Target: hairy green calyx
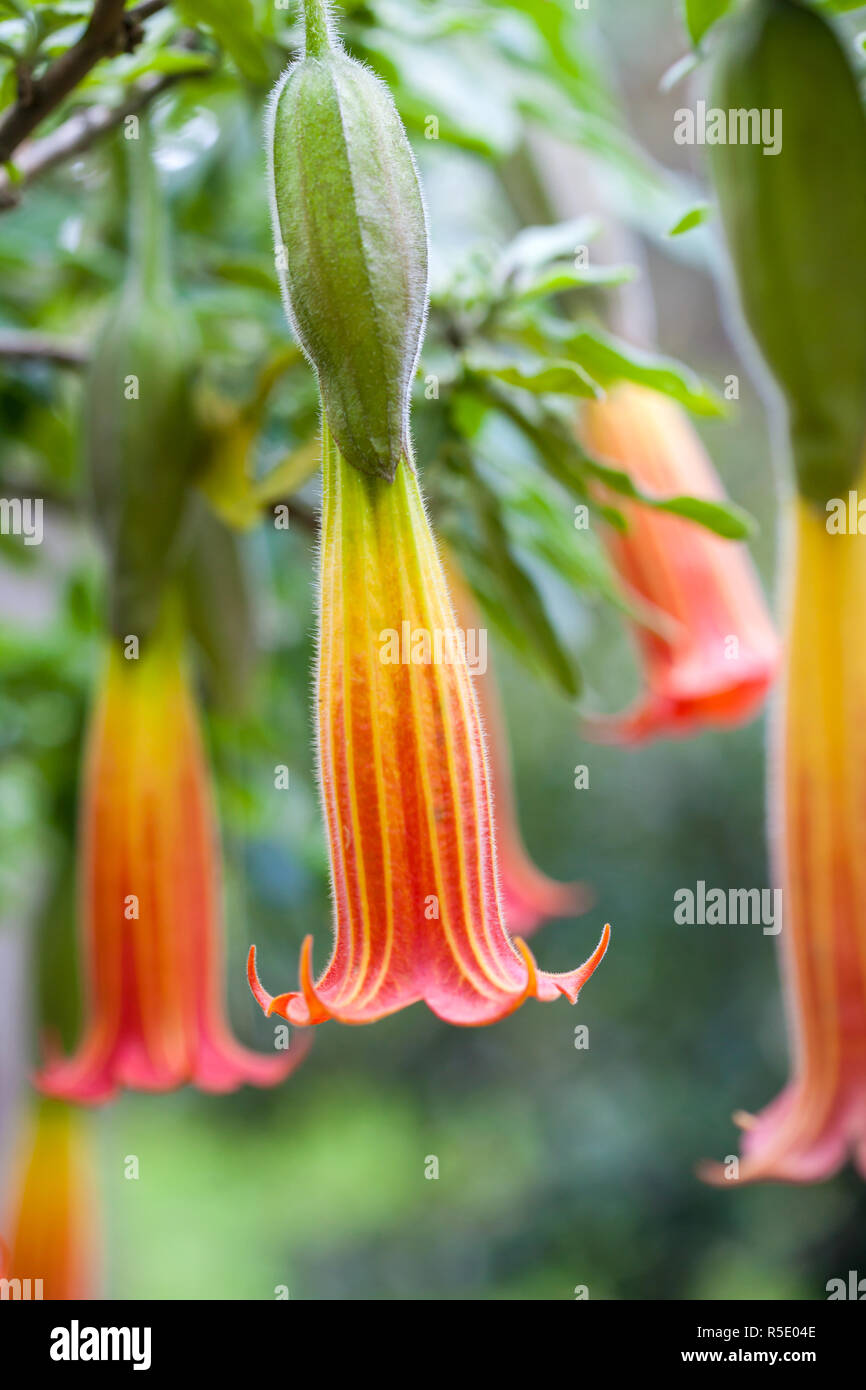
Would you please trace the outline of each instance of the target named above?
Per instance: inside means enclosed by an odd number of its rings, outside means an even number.
[[[272,199],[277,255],[288,313],[299,340],[317,372],[326,418],[343,456],[359,470],[392,480],[399,460],[408,450],[409,392],[422,338],[427,302],[427,235],[425,214],[414,160],[402,124],[387,90],[371,72],[338,49],[324,45],[322,32],[314,28],[315,48],[289,70],[274,93],[268,137],[272,174]]]

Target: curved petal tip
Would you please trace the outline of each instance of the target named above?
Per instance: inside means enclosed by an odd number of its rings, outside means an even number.
[[[256,971],[256,945],[251,945],[247,960],[247,977],[249,985],[255,999],[266,1015],[270,1014],[274,999],[262,986]]]

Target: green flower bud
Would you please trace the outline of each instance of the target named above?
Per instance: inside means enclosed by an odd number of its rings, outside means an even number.
[[[427,303],[427,237],[425,213],[415,163],[405,132],[387,89],[370,71],[330,44],[326,29],[310,22],[315,6],[308,11],[307,54],[287,71],[271,98],[267,143],[270,161],[274,231],[287,311],[298,338],[318,374],[325,415],[343,456],[362,472],[393,479],[399,459],[407,453],[409,393],[422,339]]]
[[[109,559],[109,622],[114,635],[146,637],[158,619],[165,582],[179,563],[198,436],[193,413],[193,388],[198,359],[198,341],[190,315],[174,296],[168,270],[166,218],[147,140],[130,142],[132,189],[130,208],[131,253],[127,277],[98,337],[85,384],[84,415],[85,458],[93,516]]]
[[[758,0],[731,28],[716,69],[713,104],[727,111],[781,112],[781,150],[769,154],[760,143],[714,145],[711,149],[713,172],[745,317],[759,348],[781,388],[786,401],[798,485],[803,495],[820,504],[852,487],[861,469],[866,430],[866,120],[854,72],[832,26],[817,13],[793,0]]]

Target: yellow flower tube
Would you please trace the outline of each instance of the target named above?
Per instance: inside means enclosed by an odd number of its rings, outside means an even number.
[[[6,1279],[4,1296],[17,1299],[86,1300],[98,1297],[97,1280],[99,1242],[94,1185],[94,1163],[82,1113],[63,1103],[44,1099],[38,1102],[31,1122],[27,1124],[20,1150],[9,1207],[4,1216],[4,1228],[8,1233],[8,1245],[0,1241],[0,1276]]]
[[[782,898],[783,928],[780,936],[792,1057],[792,1078],[780,1096],[757,1116],[738,1116],[745,1131],[739,1180],[771,1179],[806,1182],[829,1177],[850,1156],[866,1176],[866,639],[866,535],[833,532],[828,516],[800,497],[793,504],[794,562],[783,701],[776,718],[770,791],[770,829]],[[703,1176],[723,1184],[726,1174],[721,1165],[704,1165]]]

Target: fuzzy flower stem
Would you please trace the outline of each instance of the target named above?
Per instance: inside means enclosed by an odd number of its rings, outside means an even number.
[[[304,0],[305,44],[306,57],[320,57],[332,46],[327,7],[323,0]]]

